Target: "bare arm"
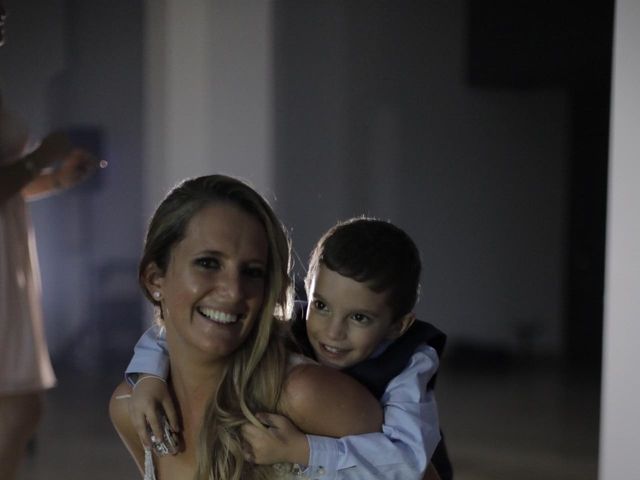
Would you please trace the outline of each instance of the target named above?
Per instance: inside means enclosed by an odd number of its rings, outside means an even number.
[[[71,187],[79,183],[88,177],[95,171],[98,166],[98,160],[85,150],[74,148],[62,156],[60,165],[55,169],[49,172],[40,174],[22,190],[22,194],[28,199],[39,198]]]
[[[59,133],[54,133],[47,136],[36,150],[14,162],[0,166],[0,205],[15,195],[20,193],[26,198],[40,197],[73,186],[84,179],[95,170],[98,164],[97,159],[82,149],[73,148],[65,134]],[[61,160],[60,166],[52,172],[48,167]]]
[[[130,419],[128,408],[129,399],[128,395],[131,395],[131,388],[125,381],[118,385],[113,393],[109,403],[109,414],[112,422],[121,439],[136,463],[141,473],[144,474],[144,449],[137,432]]]
[[[5,203],[9,199],[22,191],[31,183],[39,177],[42,171],[70,150],[70,145],[66,136],[59,134],[51,134],[45,138],[39,148],[29,154],[23,156],[16,161],[6,164],[0,166],[0,205]]]

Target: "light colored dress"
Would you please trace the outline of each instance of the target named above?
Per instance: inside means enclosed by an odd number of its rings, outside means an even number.
[[[0,395],[28,393],[42,390],[53,387],[56,381],[50,360],[44,333],[40,281],[34,235],[25,201],[19,193],[0,205]],[[27,139],[27,129],[21,121],[4,110],[0,110],[0,164],[7,164],[17,159],[24,149]]]

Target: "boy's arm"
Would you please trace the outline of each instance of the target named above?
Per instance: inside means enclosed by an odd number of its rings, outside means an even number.
[[[157,439],[162,439],[164,432],[164,421],[161,412],[166,416],[172,431],[177,433],[180,429],[178,419],[173,402],[165,381],[168,375],[169,359],[166,347],[165,332],[163,327],[153,326],[147,330],[139,340],[134,348],[134,354],[125,373],[126,381],[133,387],[130,401],[127,402],[131,421],[143,444],[148,448],[153,442],[150,433]],[[147,432],[149,427],[152,432]]]
[[[148,374],[157,376],[164,379],[168,378],[169,364],[169,359],[166,347],[165,333],[162,327],[154,325],[145,332],[134,347],[134,354],[125,372],[125,378],[130,385],[134,385],[139,374]]]
[[[391,380],[381,399],[384,410],[384,423],[382,433],[374,433],[345,437],[337,439],[312,435],[307,435],[310,451],[309,472],[322,479],[339,478],[369,478],[373,479],[398,478],[420,480],[440,439],[437,407],[433,390],[427,392],[426,386],[437,370],[439,362],[435,350],[425,345],[418,348],[411,358],[409,364],[398,376]]]

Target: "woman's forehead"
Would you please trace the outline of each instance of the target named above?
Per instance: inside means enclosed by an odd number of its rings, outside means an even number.
[[[217,250],[222,249],[229,252],[249,254],[260,257],[266,257],[268,248],[266,232],[261,222],[255,217],[234,204],[224,202],[207,205],[194,214],[187,224],[184,237],[180,244],[185,244],[193,248]]]

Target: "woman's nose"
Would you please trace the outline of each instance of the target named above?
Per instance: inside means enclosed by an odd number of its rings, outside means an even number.
[[[223,298],[229,300],[238,300],[242,295],[243,288],[241,275],[237,272],[226,270],[221,273],[218,283],[218,294]]]

